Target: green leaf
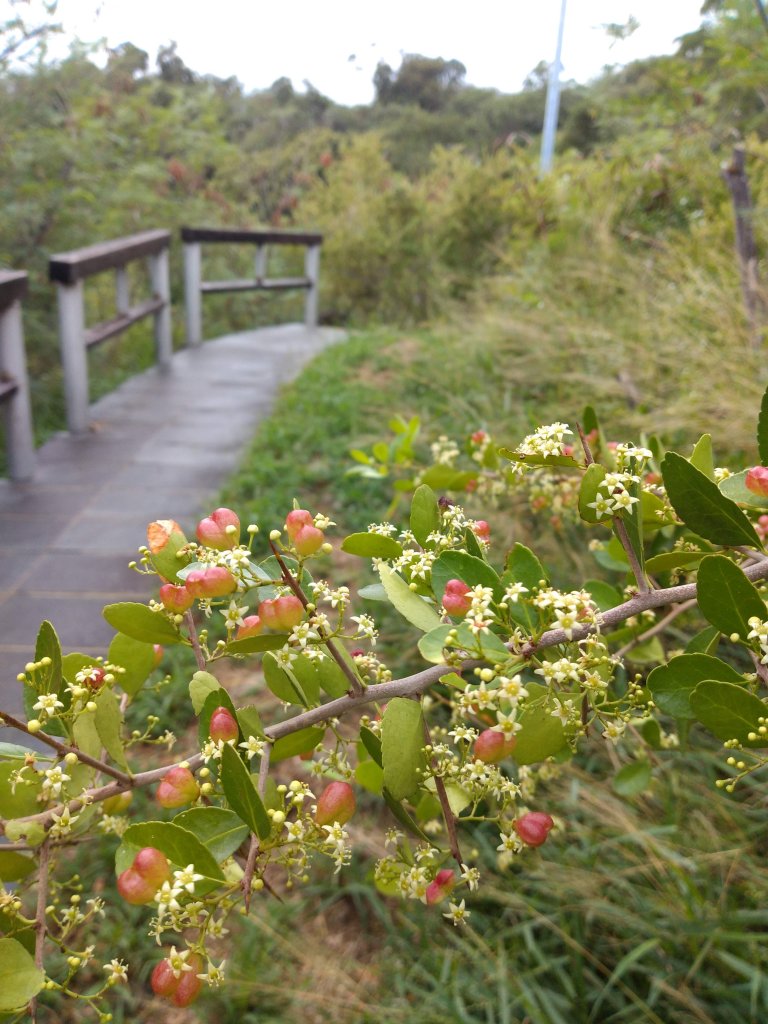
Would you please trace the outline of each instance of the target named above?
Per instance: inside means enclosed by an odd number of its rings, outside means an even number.
[[[42,622],[36,639],[35,662],[39,663],[44,658],[49,658],[51,662],[50,666],[42,667],[35,673],[38,693],[53,693],[60,694],[63,688],[62,665],[62,654],[60,642],[55,630],[51,623],[47,620]]]
[[[122,633],[117,633],[110,644],[107,657],[108,662],[121,666],[126,670],[118,676],[118,684],[123,691],[133,698],[138,693],[154,668],[155,660],[154,646],[137,640]]]
[[[128,766],[121,734],[122,718],[119,701],[114,692],[108,689],[104,689],[95,697],[96,709],[94,716],[95,726],[102,744],[104,748],[115,763],[124,770],[128,771]]]
[[[236,716],[241,732],[244,737],[254,736],[258,738],[264,738],[264,731],[260,715],[258,709],[254,706],[248,706],[236,709]]]
[[[697,717],[691,707],[691,693],[703,680],[715,680],[737,684],[744,681],[742,675],[729,665],[721,660],[703,653],[689,653],[676,656],[665,665],[660,665],[649,674],[646,683],[658,708],[664,713],[679,719],[693,720]]]
[[[582,465],[571,456],[561,455],[544,456],[531,454],[532,455],[524,455],[514,450],[507,448],[500,448],[498,453],[501,457],[513,462],[531,466],[563,467],[565,468],[582,469]]]
[[[182,642],[182,638],[177,628],[160,612],[153,612],[145,605],[133,602],[123,602],[107,605],[103,610],[103,617],[115,630],[143,643],[152,644],[176,644]]]
[[[199,716],[209,694],[220,689],[221,685],[217,679],[210,673],[206,671],[196,671],[193,675],[189,685],[189,691],[195,715]]]
[[[268,687],[273,694],[285,703],[306,706],[306,703],[286,672],[279,664],[274,655],[267,653],[262,661],[265,680]]]
[[[421,483],[437,491],[465,491],[468,483],[476,479],[477,472],[460,471],[444,465],[434,465],[421,475]]]
[[[766,704],[744,688],[731,683],[707,680],[700,683],[691,695],[691,708],[697,719],[718,738],[724,741],[736,738],[743,746],[755,748],[768,746],[768,736],[760,736],[755,740],[748,740],[748,734],[757,732],[760,723],[758,719],[765,716],[768,711]]]
[[[229,641],[222,652],[228,656],[235,656],[266,652],[281,649],[288,640],[288,634],[264,634],[236,640]]]
[[[433,841],[429,837],[420,827],[410,814],[406,811],[401,802],[393,797],[386,787],[382,791],[382,795],[388,807],[396,819],[408,832],[433,846]]]
[[[501,580],[493,568],[480,558],[458,551],[445,551],[433,563],[431,576],[432,588],[438,601],[442,602],[447,582],[452,579],[459,579],[471,587],[479,585],[492,588],[494,595],[494,600],[499,601],[503,596],[503,588]]]
[[[630,798],[638,795],[646,790],[652,778],[652,770],[648,761],[642,760],[624,766],[617,772],[612,781],[612,788],[619,796]]]
[[[383,766],[381,747],[381,741],[379,737],[366,727],[362,727],[360,731],[360,737],[363,744],[370,757],[379,767]]]
[[[382,584],[391,602],[404,618],[423,632],[427,632],[440,624],[440,619],[434,608],[411,590],[406,582],[386,564],[381,563],[378,568]]]
[[[0,938],[0,1013],[20,1010],[41,991],[45,980],[44,972],[37,968],[33,958],[20,942],[12,938]]]
[[[320,690],[319,663],[310,660],[306,655],[301,654],[292,661],[288,673],[291,678],[295,678],[310,706],[319,703]]]
[[[225,743],[222,753],[220,778],[226,798],[232,809],[260,839],[267,839],[271,830],[271,824],[263,803],[253,783],[249,772],[238,755],[231,746]]]
[[[13,882],[22,880],[35,870],[37,865],[34,859],[13,851],[4,852],[0,844],[0,880],[5,883]]]
[[[522,544],[516,543],[506,558],[505,577],[510,576],[510,581],[520,583],[530,591],[537,590],[542,580],[545,584],[548,580],[548,575],[544,567],[538,558],[529,548]]]
[[[367,760],[358,763],[355,769],[355,778],[358,784],[367,790],[377,795],[382,794],[383,784],[383,770],[374,760]]]
[[[464,545],[467,554],[477,558],[482,561],[485,561],[485,551],[473,530],[469,526],[464,529]]]
[[[410,516],[410,529],[419,545],[426,548],[428,535],[440,530],[441,524],[441,517],[436,495],[429,485],[422,484],[415,490],[412,500]]]
[[[725,555],[707,555],[700,563],[697,578],[697,597],[699,608],[704,617],[724,635],[738,634],[745,642],[751,629],[747,621],[753,616],[762,620],[766,618],[766,606],[756,589],[737,565]]]
[[[101,753],[102,741],[96,726],[95,714],[89,711],[82,711],[73,723],[73,737],[75,745],[86,754],[95,758],[99,758]]]
[[[363,587],[358,590],[358,596],[366,600],[390,603],[385,590],[380,583],[374,583]]]
[[[746,485],[746,477],[749,470],[744,470],[726,478],[719,484],[719,488],[724,495],[737,503],[751,506],[755,508],[764,509],[768,508],[768,496],[762,496],[751,491]]]
[[[375,533],[359,532],[347,536],[342,543],[341,549],[347,553],[366,558],[378,558],[389,560],[399,557],[402,553],[402,545],[394,538]]]
[[[381,735],[384,785],[394,800],[398,801],[412,794],[423,780],[422,774],[426,766],[423,711],[419,702],[403,697],[396,697],[389,701],[383,715]]]
[[[86,667],[94,665],[97,662],[94,656],[85,654],[80,652],[72,652],[62,657],[62,672],[65,680],[70,683],[75,683],[77,673]]]
[[[598,523],[605,522],[611,518],[610,512],[599,516],[595,509],[588,506],[596,501],[599,489],[603,482],[607,473],[607,469],[599,463],[592,463],[586,469],[579,489],[578,502],[579,515],[584,522],[594,525]]]
[[[757,427],[757,441],[760,458],[762,465],[768,465],[768,387],[762,397],[760,410]]]
[[[17,759],[25,759],[28,754],[33,754],[37,760],[44,760],[49,761],[55,758],[49,757],[38,750],[34,748],[18,744],[13,744],[4,742],[0,742],[0,759],[10,758]]]
[[[695,446],[689,460],[691,464],[710,480],[714,481],[715,477],[714,472],[714,459],[713,454],[712,439],[710,434],[704,433]]]
[[[652,575],[669,572],[679,568],[684,569],[694,569],[707,552],[678,551],[678,550],[660,554],[647,559],[645,567],[647,572]]]
[[[223,875],[214,857],[208,848],[190,831],[173,822],[157,821],[149,821],[130,825],[122,836],[125,843],[140,848],[150,846],[159,849],[177,868],[183,868],[192,862],[197,872],[212,880],[223,881]]]
[[[719,629],[710,625],[693,636],[686,646],[685,653],[700,653],[713,655],[716,650],[721,636]]]
[[[209,850],[217,862],[221,863],[236,851],[249,834],[248,828],[234,811],[214,806],[194,807],[178,814],[173,822],[193,833]]]
[[[518,718],[521,728],[516,734],[516,744],[511,757],[520,765],[526,765],[539,763],[560,752],[567,744],[567,734],[561,721],[545,706],[530,706],[532,700],[536,701],[547,694],[547,688],[538,684],[526,683],[529,696]]]
[[[322,740],[326,730],[321,727],[309,727],[278,739],[273,746],[271,756],[271,762],[276,762],[312,751]]]
[[[341,667],[331,655],[314,664],[320,686],[330,697],[335,698],[343,696],[350,689],[350,682]],[[351,667],[355,674],[359,675],[355,666],[354,661],[343,646],[337,643],[337,648],[340,652],[342,659]]]
[[[746,545],[761,550],[762,545],[754,529],[738,506],[721,492],[717,486],[681,456],[673,452],[668,452],[662,464],[662,473],[669,500],[678,515],[689,528],[702,537],[714,543],[729,546]]]
[[[622,596],[616,588],[604,581],[600,580],[587,580],[584,585],[583,589],[587,591],[600,612],[604,612],[616,606],[622,602]]]

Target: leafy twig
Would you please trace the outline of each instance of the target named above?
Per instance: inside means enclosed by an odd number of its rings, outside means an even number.
[[[252,891],[252,882],[257,857],[260,847],[260,842],[258,836],[254,834],[251,838],[250,845],[242,881],[245,911],[249,913]],[[257,788],[260,798],[264,798],[268,776],[271,751],[271,744],[267,743],[261,755]]]
[[[435,782],[436,791],[441,807],[442,813],[446,826],[451,853],[461,869],[464,862],[460,851],[456,826],[456,819],[451,808],[443,778],[434,773],[433,777]],[[426,746],[431,746],[431,736],[425,719],[423,727]],[[434,759],[430,758],[431,765],[433,769],[437,766]]]

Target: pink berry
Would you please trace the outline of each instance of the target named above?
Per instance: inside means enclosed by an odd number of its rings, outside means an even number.
[[[227,707],[222,706],[215,709],[211,716],[209,730],[210,737],[216,742],[221,741],[226,742],[238,738],[239,734],[239,729],[238,724],[231,712]]]
[[[475,758],[486,763],[496,764],[511,754],[516,744],[516,740],[514,736],[508,738],[500,731],[490,728],[480,733],[474,744],[474,754]]]
[[[295,539],[296,535],[303,526],[314,526],[313,518],[310,512],[304,509],[294,509],[286,516],[285,527],[291,541]]]
[[[202,970],[202,961],[198,955],[194,954],[187,961],[192,967],[191,971],[183,972],[179,980],[176,990],[172,996],[172,1002],[177,1007],[185,1007],[191,1004],[198,996],[202,987],[202,982],[198,975]]]
[[[337,823],[342,825],[349,821],[355,812],[356,806],[354,791],[348,783],[342,782],[332,782],[325,789],[318,800],[315,815],[315,821],[320,826]]]
[[[259,605],[258,616],[262,624],[269,629],[282,632],[289,631],[301,622],[304,616],[304,609],[300,600],[294,595],[285,595],[278,598],[265,600]]]
[[[196,535],[200,543],[217,550],[228,550],[233,548],[239,543],[240,535],[240,521],[235,512],[228,508],[218,508],[207,517],[199,522],[196,531]]]
[[[127,869],[118,876],[117,883],[117,888],[120,895],[126,902],[132,905],[143,905],[152,901],[159,886],[155,886],[131,867]]]
[[[448,614],[457,617],[463,617],[469,610],[471,606],[470,588],[464,581],[457,579],[451,579],[446,584],[443,600],[443,606]]]
[[[490,526],[485,520],[479,520],[474,523],[473,531],[478,538],[486,543],[490,541]]]
[[[295,548],[298,554],[302,557],[306,557],[317,552],[325,542],[325,537],[322,531],[312,525],[303,525],[296,533],[292,539]]]
[[[456,883],[456,877],[451,869],[443,869],[438,871],[436,877],[429,885],[426,890],[426,904],[433,905],[443,901],[452,891]]]
[[[187,575],[185,587],[196,598],[209,599],[228,595],[236,589],[237,585],[234,578],[227,568],[220,566],[212,566],[202,570],[194,570]]]
[[[541,846],[546,840],[550,831],[554,827],[554,822],[551,816],[542,812],[528,812],[513,822],[513,827],[522,842],[531,847]]]
[[[148,524],[147,533],[148,548],[152,554],[156,554],[163,550],[170,540],[174,535],[184,543],[186,539],[179,525],[173,520],[159,520]]]
[[[243,623],[238,629],[236,635],[236,639],[242,639],[253,636],[256,636],[263,632],[264,626],[258,615],[252,615],[244,618]]]
[[[156,668],[160,663],[164,654],[164,648],[159,644],[153,644],[153,668]]]
[[[768,496],[768,467],[757,466],[748,470],[746,475],[745,482],[747,489],[753,493],[763,497]]]
[[[169,809],[183,806],[196,800],[199,795],[199,786],[194,776],[189,769],[180,766],[176,766],[169,769],[160,781],[156,793],[157,802],[163,807]]]
[[[182,614],[190,608],[194,602],[194,597],[184,585],[179,586],[167,583],[160,587],[159,592],[160,600],[166,610],[170,611],[177,614]]]
[[[150,980],[152,991],[157,995],[170,998],[175,992],[178,986],[180,979],[176,977],[168,960],[164,959],[157,964],[152,972]]]
[[[171,872],[167,857],[158,848],[146,847],[138,851],[134,859],[132,868],[146,880],[155,886],[155,891],[160,888],[163,882],[170,879]]]

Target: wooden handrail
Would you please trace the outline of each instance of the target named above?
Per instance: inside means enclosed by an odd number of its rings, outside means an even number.
[[[267,229],[249,230],[245,229],[199,228],[181,227],[181,237],[183,242],[221,243],[250,243],[259,245],[272,244],[302,245],[307,246],[322,244],[323,237],[322,233]]]
[[[152,230],[85,247],[80,249],[54,255],[49,259],[49,277],[51,281],[69,285],[105,270],[119,268],[136,259],[157,254],[170,247],[171,233],[166,230]]]
[[[18,271],[0,270],[0,311],[4,310],[14,302],[22,300],[26,295],[28,290],[28,276],[26,272]]]

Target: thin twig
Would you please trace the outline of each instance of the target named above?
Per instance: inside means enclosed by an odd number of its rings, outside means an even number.
[[[322,628],[318,628],[318,632],[322,640],[350,683],[351,692],[355,696],[360,696],[363,692],[363,687],[358,677],[344,658],[338,646],[333,638],[327,636]],[[295,576],[291,573],[273,541],[269,539],[270,546],[281,570],[284,580],[307,611],[309,603],[304,592]]]
[[[257,858],[260,847],[260,841],[258,835],[252,834],[242,882],[245,909],[246,915],[249,911],[252,893],[252,882]],[[263,800],[265,794],[268,777],[271,751],[271,744],[267,742],[261,755],[257,788],[260,798]]]
[[[768,665],[764,665],[758,655],[751,651],[750,654],[755,670],[757,676],[764,685],[768,686]]]
[[[32,736],[56,750],[62,757],[72,753],[83,763],[122,782],[130,784],[131,775],[113,767],[97,758],[91,756],[77,748],[61,742],[48,734],[40,731],[32,732],[26,723],[6,712],[0,711],[0,717],[6,724]]]
[[[35,944],[34,961],[38,970],[44,971],[44,944],[46,933],[46,909],[48,902],[49,859],[49,842],[46,838],[40,847],[39,854],[38,887],[35,921]],[[30,1016],[33,1023],[37,1020],[37,1002],[36,998],[29,1003]]]
[[[434,773],[433,777],[436,787],[436,791],[440,804],[447,831],[450,850],[460,869],[463,867],[464,862],[459,848],[455,817],[451,808],[443,778]],[[427,722],[423,719],[423,728],[426,746],[431,746],[431,738]],[[430,764],[434,771],[436,767],[436,761],[430,757]]]
[[[185,613],[185,621],[189,634],[189,638],[195,655],[197,666],[200,671],[205,671],[207,662],[201,648],[197,631],[191,609]]]
[[[663,617],[647,630],[631,640],[615,653],[615,657],[622,657],[636,646],[643,643],[664,631],[668,624],[683,613],[696,605],[696,599],[692,598],[675,606]]]
[[[650,586],[632,545],[624,522],[620,516],[612,516],[612,522],[614,531],[621,544],[628,558],[629,564],[636,581],[638,589],[641,594],[647,594],[650,590]]]
[[[583,429],[580,423],[576,422],[576,427],[584,453],[585,457],[585,462],[587,466],[594,464],[595,460]]]

